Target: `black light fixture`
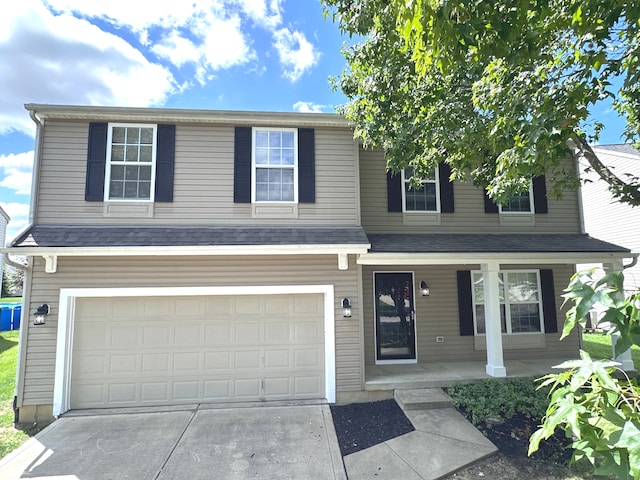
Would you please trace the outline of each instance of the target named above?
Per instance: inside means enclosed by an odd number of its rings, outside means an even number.
[[[348,318],[352,316],[351,308],[351,304],[349,298],[344,297],[342,301],[343,317]]]
[[[45,324],[45,320],[50,311],[50,308],[48,304],[43,304],[38,307],[34,313],[34,325],[41,325]]]
[[[426,281],[422,280],[420,284],[421,295],[424,296],[429,296],[430,294],[430,290],[428,285]]]

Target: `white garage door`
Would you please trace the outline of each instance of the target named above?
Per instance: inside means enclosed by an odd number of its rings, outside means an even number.
[[[71,377],[71,408],[83,408],[160,405],[190,403],[325,398],[323,294],[187,297],[78,298],[76,302]]]

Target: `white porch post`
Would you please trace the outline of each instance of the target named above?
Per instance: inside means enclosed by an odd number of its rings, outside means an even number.
[[[483,276],[484,294],[484,304],[486,331],[486,336],[487,358],[486,371],[487,375],[494,377],[506,377],[506,369],[504,365],[501,326],[499,294],[499,264],[495,262],[481,264],[481,268]]]
[[[631,349],[629,349],[617,356],[615,353],[615,346],[621,335],[617,332],[616,332],[611,335],[612,341],[612,358],[621,364],[621,368],[625,371],[633,371],[635,368],[631,355]],[[603,266],[605,272],[618,271],[623,271],[622,261],[617,259],[610,263],[604,263]]]

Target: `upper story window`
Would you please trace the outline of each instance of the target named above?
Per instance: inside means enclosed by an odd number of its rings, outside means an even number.
[[[543,332],[542,311],[542,298],[540,284],[539,271],[534,270],[530,271],[519,270],[499,272],[499,292],[501,323],[502,334],[537,333]],[[476,334],[486,334],[486,325],[484,313],[484,300],[483,277],[482,272],[474,271],[472,275],[472,286],[474,323]]]
[[[428,177],[421,180],[421,187],[416,189],[410,185],[410,180],[414,173],[413,167],[409,167],[402,171],[403,189],[403,204],[404,212],[440,212],[440,201],[438,175],[438,167],[429,173]]]
[[[528,190],[528,191],[511,195],[508,198],[508,202],[500,206],[500,213],[534,213],[533,187],[531,185]]]
[[[253,202],[297,202],[298,198],[297,172],[298,162],[297,129],[290,129],[253,128]]]
[[[108,129],[107,148],[107,157],[105,177],[105,200],[154,201],[156,150],[157,126],[145,124],[110,124]]]

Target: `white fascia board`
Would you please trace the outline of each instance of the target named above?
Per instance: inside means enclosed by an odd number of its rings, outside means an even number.
[[[615,259],[621,259],[638,257],[638,253],[613,252],[570,252],[510,253],[473,253],[461,252],[459,253],[369,253],[358,256],[357,263],[361,265],[449,265],[480,264],[490,262],[521,264],[541,264],[545,263],[556,264],[605,263]]]
[[[183,123],[208,123],[238,125],[289,126],[296,127],[305,126],[350,128],[344,116],[330,113],[245,111],[157,108],[112,107],[36,104],[30,103],[25,105],[25,109],[31,112],[35,112],[40,119],[86,120],[112,122],[122,121],[127,122],[160,122]]]
[[[329,245],[316,244],[312,245],[261,245],[239,246],[188,246],[184,247],[164,246],[72,247],[16,247],[0,248],[0,253],[7,253],[24,256],[60,256],[65,257],[78,256],[183,256],[260,255],[314,255],[337,254],[362,254],[368,251],[370,244],[333,244]]]

